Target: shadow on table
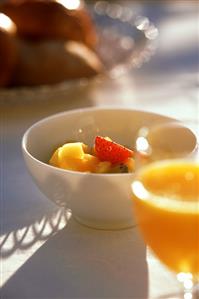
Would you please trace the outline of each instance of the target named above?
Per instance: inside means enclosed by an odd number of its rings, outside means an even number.
[[[11,258],[15,254],[19,252],[23,253],[27,250],[31,250],[34,245],[38,242],[43,243],[63,228],[67,223],[71,215],[71,210],[63,208],[59,208],[49,214],[43,215],[43,217],[37,219],[37,221],[21,228],[19,228],[4,234],[0,238],[0,247],[1,257],[2,261]]]
[[[136,229],[134,228],[125,230],[111,231],[94,230],[81,225],[71,218],[66,227],[50,238],[5,284],[2,289],[2,298],[7,299],[14,299],[18,298],[23,299],[44,299],[79,298],[83,299],[96,298],[107,298],[111,299],[116,298],[147,298],[148,290],[148,276],[146,260],[146,249]]]

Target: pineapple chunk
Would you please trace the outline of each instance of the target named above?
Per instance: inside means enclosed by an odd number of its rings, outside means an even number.
[[[78,159],[82,159],[84,158],[84,154],[83,143],[79,142],[75,142],[73,143],[68,143],[63,145],[58,152],[58,156],[59,162],[61,162],[66,159],[71,158]]]
[[[81,167],[82,159],[78,159],[71,157],[68,158],[63,160],[62,160],[59,166],[59,167],[63,169],[77,171],[81,171]]]
[[[99,162],[98,158],[89,154],[84,154],[84,155],[83,159],[79,159],[71,157],[69,157],[61,162],[60,167],[64,169],[76,171],[89,172],[95,172],[96,167]]]
[[[128,168],[128,172],[134,172],[135,168],[135,160],[132,158],[128,158],[126,162],[125,163],[125,164]]]
[[[58,156],[58,152],[60,148],[58,148],[53,154],[49,161],[49,164],[53,166],[58,167],[59,165]]]
[[[80,142],[76,142],[72,143],[69,143],[65,144],[57,149],[53,154],[49,161],[50,165],[60,167],[64,167],[65,168],[69,167],[69,169],[74,168],[73,165],[73,163],[75,163],[74,159],[83,159],[84,157],[84,150],[88,149],[87,148],[87,146]],[[72,162],[70,161],[72,158]],[[67,162],[68,160],[68,164]]]
[[[88,151],[88,146],[83,143],[79,142],[75,142],[73,143],[69,143],[65,144],[61,147],[58,148],[53,154],[49,162],[51,165],[59,167],[64,169],[76,171],[89,172],[95,172],[95,170],[99,162],[98,158],[92,155],[87,153]]]
[[[111,169],[111,162],[105,161],[101,162],[99,162],[96,168],[95,172],[98,173],[109,173]]]
[[[81,171],[94,172],[96,171],[96,168],[99,163],[99,159],[96,157],[90,154],[84,154],[84,158],[82,162],[82,168],[83,170]]]

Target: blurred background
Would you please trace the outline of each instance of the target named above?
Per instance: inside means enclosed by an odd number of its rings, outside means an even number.
[[[112,5],[113,10],[106,13],[114,18],[114,9],[118,9],[118,5],[130,15],[132,15],[138,29],[141,30],[145,27],[152,24],[156,28],[155,36],[151,36],[148,41],[154,44],[149,57],[144,58],[142,63],[130,68],[121,76],[114,79],[110,78],[94,84],[89,84],[89,88],[71,90],[72,88],[65,93],[60,90],[54,95],[51,90],[46,98],[50,100],[48,104],[53,106],[49,113],[53,113],[62,110],[76,108],[84,106],[106,105],[113,104],[129,105],[135,108],[151,110],[160,112],[171,115],[173,110],[173,116],[181,118],[195,116],[198,108],[199,64],[199,2],[196,0],[142,0],[102,1],[84,0],[85,4],[89,7],[103,6],[108,4]],[[26,101],[35,101],[40,95],[34,91],[26,95]],[[4,93],[0,91],[0,101],[8,102]],[[22,99],[25,95],[20,93],[16,104],[23,103]],[[117,50],[110,48],[110,58],[112,50],[113,56]],[[51,99],[56,97],[56,103],[51,103]],[[65,1],[75,4],[78,0]],[[10,2],[19,2],[22,0],[11,0]],[[13,93],[12,97],[17,98],[17,94]],[[100,21],[103,27],[103,17]],[[7,1],[0,0],[2,3]],[[141,19],[143,22],[139,24]],[[46,26],[48,26],[47,19]]]
[[[145,16],[155,25],[158,30],[158,35],[155,53],[149,61],[143,64],[140,68],[129,71],[127,75],[117,81],[117,85],[120,92],[118,95],[118,89],[114,94],[114,99],[120,97],[126,104],[131,103],[137,107],[152,110],[160,110],[160,112],[171,114],[180,118],[197,117],[199,110],[198,104],[199,96],[199,1],[177,0],[175,1],[159,0],[138,1],[132,0],[130,1],[115,1],[123,6],[126,6],[138,16]]]

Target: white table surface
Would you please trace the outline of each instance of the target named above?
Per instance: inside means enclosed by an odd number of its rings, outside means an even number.
[[[151,18],[159,30],[159,43],[156,55],[139,70],[133,71],[119,79],[112,81],[103,82],[80,94],[71,95],[66,99],[43,103],[11,105],[1,105],[1,151],[0,155],[1,177],[0,193],[1,199],[1,237],[0,241],[1,253],[0,283],[2,288],[1,299],[70,299],[74,298],[101,299],[130,298],[139,299],[156,298],[161,295],[178,292],[179,286],[174,275],[153,257],[143,243],[137,228],[118,231],[104,231],[87,228],[75,222],[70,214],[57,207],[41,194],[27,172],[22,156],[20,145],[22,136],[26,129],[37,120],[60,111],[76,108],[92,106],[117,105],[155,112],[175,117],[182,120],[198,118],[199,107],[198,68],[197,64],[198,54],[197,46],[199,26],[198,19],[197,2],[182,1],[154,4],[147,2],[133,2],[128,4],[139,11],[138,12]]]

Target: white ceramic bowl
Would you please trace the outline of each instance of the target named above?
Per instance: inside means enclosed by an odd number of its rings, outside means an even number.
[[[133,178],[133,174],[98,174],[78,172],[65,170],[54,167],[48,164],[49,159],[54,149],[68,140],[74,140],[81,141],[92,146],[96,135],[108,136],[115,141],[124,145],[133,146],[137,130],[143,126],[150,125],[164,121],[173,121],[170,118],[152,113],[121,108],[84,108],[60,113],[46,118],[38,122],[32,126],[25,132],[22,142],[22,149],[27,167],[35,182],[41,191],[50,199],[58,205],[65,206],[72,210],[72,215],[80,222],[88,226],[103,229],[118,229],[130,227],[135,224],[130,187]],[[190,152],[194,149],[195,145],[194,134],[186,132],[183,144],[189,147]]]

